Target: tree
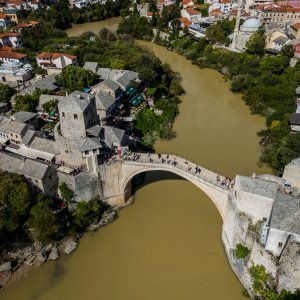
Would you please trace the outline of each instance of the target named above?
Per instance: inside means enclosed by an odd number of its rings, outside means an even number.
[[[44,90],[35,90],[32,95],[21,95],[19,94],[15,96],[15,101],[14,110],[15,112],[22,111],[35,112],[37,104],[38,104],[39,98],[42,93],[46,93],[48,91]]]
[[[294,49],[292,45],[286,45],[284,46],[283,46],[280,52],[281,55],[288,58],[289,59],[293,58],[295,50],[294,52]]]
[[[54,95],[53,97],[54,99],[47,102],[42,105],[44,111],[48,113],[54,112],[57,111],[58,107],[58,100],[54,98],[56,97]]]
[[[22,221],[25,216],[29,213],[30,206],[32,202],[33,197],[30,189],[24,178],[20,175],[15,174],[11,173],[0,172],[0,178],[1,176],[0,185],[0,238],[9,238],[13,234],[19,230],[22,225]]]
[[[33,237],[37,240],[44,243],[51,241],[55,235],[58,231],[57,220],[52,210],[49,206],[49,200],[43,199],[38,201],[38,203],[32,207],[31,212],[31,217],[29,220],[29,225],[32,231]]]
[[[14,95],[16,91],[8,85],[6,85],[0,84],[0,102],[8,102],[13,95]]]
[[[86,70],[80,67],[76,66],[69,66],[65,68],[64,68],[62,72],[58,75],[56,76],[56,80],[59,85],[71,91],[77,90],[81,90],[85,87],[92,85],[97,80],[98,76],[93,72],[89,70]]]
[[[260,56],[264,55],[265,51],[265,39],[264,34],[262,31],[258,31],[254,33],[253,33],[246,45],[247,47],[247,52],[250,54],[258,55]]]
[[[74,191],[68,187],[66,183],[64,182],[62,182],[59,186],[59,190],[62,197],[66,202],[70,202],[73,199],[74,195]]]
[[[80,229],[84,229],[90,224],[94,221],[98,220],[99,217],[101,212],[101,206],[98,200],[97,199],[93,199],[88,202],[82,201],[78,202],[75,209],[72,214],[72,217],[74,222]]]

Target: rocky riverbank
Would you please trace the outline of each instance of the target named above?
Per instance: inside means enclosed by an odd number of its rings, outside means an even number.
[[[0,290],[22,278],[27,276],[30,271],[40,266],[45,262],[59,259],[61,255],[72,253],[78,246],[82,234],[75,234],[75,235],[66,237],[61,240],[52,242],[46,245],[37,242],[33,244],[24,246],[17,245],[15,250],[9,251],[3,254],[0,258]],[[117,212],[118,208],[115,209],[111,209],[104,212],[99,222],[95,224],[91,224],[86,231],[95,231],[117,219]]]

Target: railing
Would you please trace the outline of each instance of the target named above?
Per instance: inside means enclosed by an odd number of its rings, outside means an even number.
[[[164,154],[155,154],[151,153],[147,154],[143,153],[131,153],[120,156],[114,156],[106,163],[110,163],[116,161],[121,161],[132,164],[136,164],[155,165],[162,167],[168,170],[173,168],[178,169],[187,173],[197,179],[211,184],[216,187],[227,190],[234,186],[234,181],[229,178],[220,175],[216,173],[204,168],[199,165],[189,161],[181,157],[176,155]]]

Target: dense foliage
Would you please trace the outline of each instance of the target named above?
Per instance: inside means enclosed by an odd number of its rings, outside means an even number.
[[[18,94],[16,95],[14,100],[15,102],[14,108],[14,112],[25,111],[31,112],[35,112],[38,104],[39,98],[42,93],[47,93],[47,91],[45,90],[36,90],[31,94],[33,95],[24,95]]]
[[[14,89],[8,85],[6,85],[0,84],[0,102],[7,102],[5,103],[9,102],[10,99],[15,93],[16,92],[15,89]]]
[[[60,74],[56,76],[56,81],[58,85],[66,89],[71,92],[77,90],[81,91],[84,87],[87,87],[95,83],[98,77],[97,74],[96,74],[89,70],[86,70],[78,66],[72,66],[70,65],[63,69],[63,70]]]
[[[269,275],[266,272],[266,270],[264,266],[260,265],[252,265],[250,272],[252,283],[253,290],[256,294],[259,299],[266,300],[294,300],[299,299],[300,294],[300,290],[296,291],[295,293],[291,293],[284,290],[279,293],[276,290],[274,279]]]
[[[247,247],[242,245],[243,244],[237,244],[236,247],[235,251],[235,255],[238,259],[242,259],[248,256],[250,252],[250,251]]]

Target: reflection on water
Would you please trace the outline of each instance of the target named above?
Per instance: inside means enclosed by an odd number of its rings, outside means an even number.
[[[56,263],[47,263],[1,294],[1,300],[29,299],[39,300],[66,299],[79,300],[83,299],[134,300],[180,300],[184,299],[227,300],[242,300],[242,287],[230,268],[221,241],[221,231],[222,221],[218,212],[210,199],[191,183],[177,179],[165,173],[149,172],[145,179],[148,184],[140,187],[135,193],[135,204],[122,210],[118,219],[95,234],[86,234],[80,243],[80,247],[71,255],[64,257]],[[158,46],[143,42],[142,44],[151,47],[162,60],[169,63],[174,70],[181,73],[186,94],[182,98],[179,115],[174,124],[177,137],[169,141],[159,141],[156,146],[158,153],[176,153],[227,176],[232,176],[237,173],[246,174],[265,172],[269,169],[260,169],[257,165],[259,154],[257,131],[263,128],[264,120],[257,116],[251,116],[248,109],[241,100],[240,96],[232,94],[229,90],[229,83],[225,82],[219,73],[209,70],[201,70],[183,58]],[[159,180],[162,175],[166,176],[167,180]]]

